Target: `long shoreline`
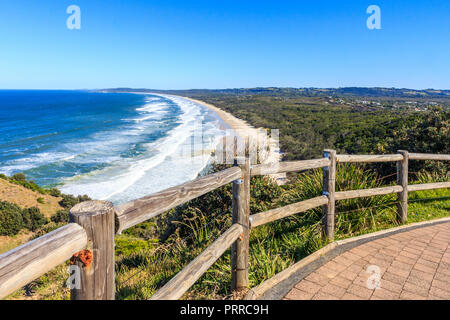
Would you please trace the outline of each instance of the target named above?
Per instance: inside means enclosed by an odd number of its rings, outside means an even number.
[[[245,121],[241,119],[237,118],[231,114],[213,105],[200,100],[195,99],[183,96],[177,96],[183,98],[204,106],[209,109],[215,112],[220,119],[224,122],[232,129],[237,132],[240,130],[254,130],[255,128],[250,125]]]
[[[203,106],[208,109],[214,112],[221,121],[239,136],[244,137],[252,135],[257,136],[258,129],[252,126],[245,121],[236,117],[229,113],[213,105],[203,101],[184,96],[170,94],[166,94],[147,92],[146,93],[140,92],[130,92],[128,93],[141,94],[149,94],[167,96],[171,96],[181,98]],[[282,158],[280,151],[276,149],[279,145],[273,139],[269,138],[266,140],[268,151],[261,163],[268,164],[278,163]],[[280,185],[286,183],[286,173],[270,175],[270,177]]]
[[[245,121],[236,117],[229,113],[213,105],[200,100],[195,99],[183,96],[177,96],[188,100],[201,105],[211,110],[217,114],[217,116],[233,130],[235,131],[237,135],[243,134],[246,135],[257,134],[257,129],[252,126]],[[279,150],[275,150],[276,147],[280,147],[270,138],[268,138],[268,143],[269,151],[266,158],[261,162],[267,164],[276,163],[280,161],[282,156]],[[286,173],[282,173],[280,174],[274,174],[269,176],[278,184],[281,185],[287,182]]]
[[[127,93],[138,94],[147,94],[156,95],[171,96],[185,99],[190,101],[201,105],[213,111],[218,117],[221,120],[231,129],[237,132],[240,130],[255,130],[255,128],[250,125],[245,121],[241,119],[235,117],[231,114],[211,104],[209,104],[203,101],[184,96],[169,94],[165,94],[149,92],[135,92],[131,91]]]

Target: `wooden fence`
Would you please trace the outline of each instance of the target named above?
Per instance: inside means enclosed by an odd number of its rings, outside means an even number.
[[[249,240],[250,230],[261,225],[318,207],[322,206],[324,215],[324,234],[330,239],[334,239],[335,202],[340,200],[396,193],[399,199],[398,212],[398,221],[404,223],[407,219],[408,192],[450,187],[450,182],[408,185],[408,161],[413,160],[437,160],[450,161],[450,155],[409,153],[405,151],[387,155],[337,155],[334,150],[325,150],[323,158],[314,160],[282,162],[277,166],[263,165],[250,166],[248,159],[242,164],[195,180],[116,207],[106,201],[91,201],[80,203],[70,210],[69,224],[1,255],[0,256],[0,298],[3,298],[57,266],[70,259],[72,264],[79,267],[81,286],[71,289],[71,299],[76,300],[96,299],[109,300],[114,299],[115,287],[114,260],[114,238],[116,234],[229,183],[233,183],[233,209],[232,226],[204,251],[151,297],[152,300],[161,299],[179,299],[208,269],[231,246],[232,290],[248,288]],[[323,195],[314,198],[256,214],[250,215],[250,176],[300,171],[315,168],[323,168]],[[397,185],[379,188],[335,192],[336,163],[397,162]]]

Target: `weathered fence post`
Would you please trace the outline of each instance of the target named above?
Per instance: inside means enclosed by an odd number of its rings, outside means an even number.
[[[232,222],[233,224],[237,223],[243,226],[244,231],[239,239],[232,245],[231,252],[232,285],[231,286],[232,290],[240,290],[248,287],[248,276],[249,254],[249,228],[250,206],[250,158],[248,154],[248,139],[245,145],[245,158],[244,163],[240,165],[242,172],[242,178],[238,180],[233,181],[232,194],[233,194],[232,203]],[[237,165],[237,158],[235,161],[235,165]]]
[[[114,246],[115,222],[115,210],[112,202],[102,201],[87,201],[76,205],[70,211],[69,221],[80,225],[85,229],[88,239],[88,244],[86,250],[77,253],[71,258],[71,263],[79,267],[74,271],[80,273],[80,284],[73,284],[71,291],[71,300],[114,300],[115,293]]]
[[[336,168],[336,151],[329,149],[325,149],[323,153],[323,157],[330,159],[330,165],[323,168],[323,195],[326,195],[328,198],[328,203],[324,205],[322,210],[324,218],[324,229],[326,237],[330,240],[334,240],[335,216],[335,190]]]
[[[407,219],[408,203],[408,169],[409,155],[408,151],[398,150],[397,152],[403,156],[403,160],[397,162],[397,184],[403,187],[403,191],[398,193],[398,198],[399,202],[397,205],[397,220],[401,223],[405,223]]]

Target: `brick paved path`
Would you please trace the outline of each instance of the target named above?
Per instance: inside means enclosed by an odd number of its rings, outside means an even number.
[[[395,234],[360,245],[336,257],[319,268],[298,283],[284,298],[288,300],[310,300],[337,299],[348,300],[385,299],[389,300],[406,299],[450,299],[450,223],[444,223]],[[379,267],[381,277],[378,289],[368,289],[376,286],[368,279],[377,277],[367,272],[367,268],[373,264]]]

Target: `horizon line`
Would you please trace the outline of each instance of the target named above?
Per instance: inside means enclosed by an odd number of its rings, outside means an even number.
[[[150,88],[140,87],[114,87],[92,88],[0,88],[0,91],[4,91],[8,90],[15,91],[23,90],[36,91],[84,91],[89,90],[89,91],[112,90],[122,89],[139,90],[171,91],[185,91],[204,90],[208,91],[221,90],[233,90],[256,89],[346,89],[350,88],[363,89],[386,89],[403,90],[426,91],[430,90],[439,91],[450,91],[450,89],[432,88],[422,88],[422,89],[403,87],[394,87],[372,86],[354,86],[332,87],[308,87],[304,86],[302,87],[280,86],[256,86],[254,87],[239,87],[217,88],[211,88],[167,89]]]

